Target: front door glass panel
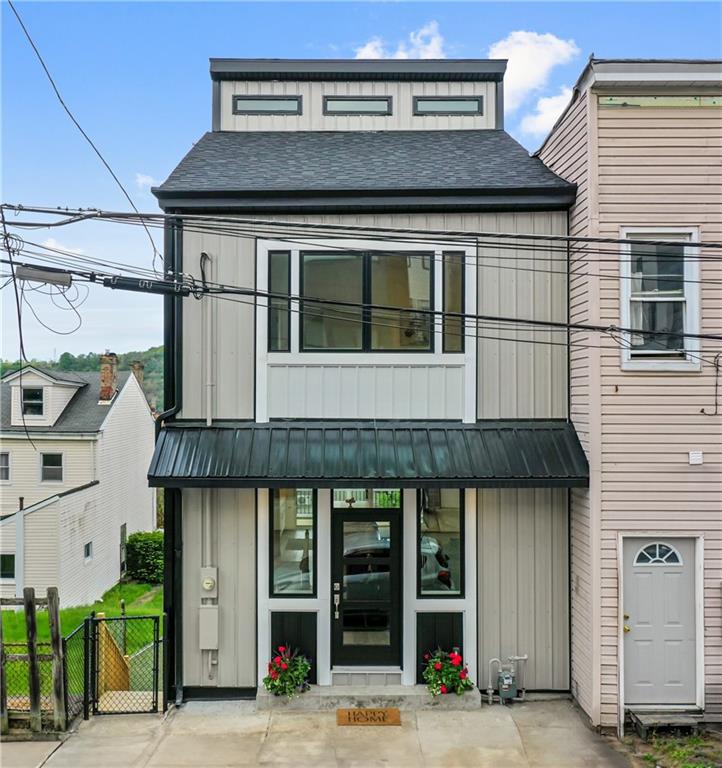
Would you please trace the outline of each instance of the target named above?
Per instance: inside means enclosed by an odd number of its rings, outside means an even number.
[[[371,510],[335,510],[333,514],[333,593],[332,636],[335,665],[400,665],[400,511]]]

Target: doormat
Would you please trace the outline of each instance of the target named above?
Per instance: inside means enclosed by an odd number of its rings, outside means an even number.
[[[401,726],[400,710],[395,707],[389,707],[387,708],[340,708],[336,710],[337,718],[337,726]]]

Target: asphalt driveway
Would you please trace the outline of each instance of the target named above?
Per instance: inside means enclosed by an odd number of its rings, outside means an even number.
[[[162,718],[155,716],[103,716],[91,719],[41,763],[28,754],[28,762],[22,762],[22,747],[31,745],[9,745],[13,750],[2,755],[4,768],[30,768],[41,764],[53,768],[168,768],[238,766],[300,766],[358,768],[415,766],[453,768],[542,768],[628,768],[630,762],[584,725],[570,701],[559,701],[531,702],[507,708],[494,706],[471,712],[401,711],[402,726],[338,727],[334,712],[256,712],[253,702],[190,703]]]

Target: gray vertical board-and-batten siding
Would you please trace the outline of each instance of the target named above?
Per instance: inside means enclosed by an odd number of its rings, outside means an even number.
[[[255,491],[236,489],[200,490],[185,489],[182,494],[183,498],[183,685],[226,688],[256,687],[256,572]],[[199,651],[199,607],[202,600],[200,571],[206,546],[211,552],[208,564],[218,567],[219,647],[216,665],[209,676],[208,653]],[[209,524],[204,530],[204,513],[210,516]],[[205,509],[204,495],[209,498]],[[205,541],[210,530],[210,542]]]
[[[179,417],[188,419],[254,419],[255,328],[253,299],[239,296],[223,299],[186,300],[183,305],[183,407]],[[567,414],[567,362],[566,335],[558,331],[538,330],[480,322],[477,371],[477,418],[565,418]],[[534,241],[536,251],[492,247],[479,240],[478,314],[566,322],[566,268],[558,254],[549,254],[546,241]],[[566,231],[566,212],[548,212],[410,215],[308,216],[284,216],[280,219],[296,222],[313,221],[326,224],[383,227],[411,227],[416,229],[563,235]],[[251,288],[255,287],[255,239],[193,232],[186,230],[183,239],[183,270],[200,278],[200,253],[209,253],[212,281]],[[211,338],[211,354],[206,355],[206,339]],[[211,412],[207,414],[207,402],[211,402]]]

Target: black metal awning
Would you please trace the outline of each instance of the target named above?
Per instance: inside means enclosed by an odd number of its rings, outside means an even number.
[[[333,488],[394,487],[587,487],[589,476],[588,463],[572,424],[565,421],[516,420],[512,421],[482,421],[478,423],[398,421],[315,422],[287,421],[263,423],[248,422],[208,427],[190,423],[180,423],[162,428],[148,474],[151,487],[185,488],[196,487],[278,488],[291,487]]]

